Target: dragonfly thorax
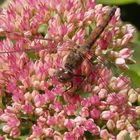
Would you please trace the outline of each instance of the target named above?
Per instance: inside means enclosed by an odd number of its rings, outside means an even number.
[[[64,68],[66,69],[62,68],[59,68],[56,73],[57,78],[59,82],[64,83],[70,82],[73,78],[73,72],[68,69]]]

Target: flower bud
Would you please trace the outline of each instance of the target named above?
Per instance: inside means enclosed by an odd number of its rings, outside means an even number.
[[[80,113],[81,116],[87,118],[85,117],[89,117],[89,109],[86,107],[82,107],[82,109]]]
[[[114,114],[110,111],[104,111],[101,113],[101,117],[105,120],[108,120],[112,118]]]
[[[53,133],[54,140],[62,140],[62,138],[61,133],[60,133],[56,131]]]
[[[46,137],[52,137],[54,132],[53,128],[46,128],[44,131]]]
[[[107,125],[106,123],[108,129],[111,130],[115,128],[115,124],[113,120],[112,121],[111,119],[107,121]]]
[[[119,53],[120,57],[121,57],[125,59],[131,56],[132,56],[132,52],[129,48],[125,48],[121,50],[120,51]]]
[[[117,66],[125,70],[128,70],[128,66],[126,64],[124,59],[122,58],[117,58],[115,63],[116,63]]]
[[[99,93],[98,94],[100,99],[105,99],[103,98],[107,97],[107,90],[105,89],[101,89]]]
[[[118,133],[120,134],[117,134],[116,140],[124,140],[127,134],[128,134],[127,130],[123,130]]]
[[[10,137],[11,136],[14,138],[18,138],[19,137],[21,133],[19,128],[15,127],[17,128],[13,128],[10,133]]]
[[[136,102],[138,97],[139,96],[135,93],[133,93],[129,95],[129,101],[132,103]]]
[[[30,101],[32,100],[32,96],[30,92],[26,92],[24,95],[25,100]]]
[[[100,111],[97,109],[95,108],[90,111],[90,116],[95,120],[100,118]]]
[[[35,108],[35,113],[36,115],[41,116],[43,113],[43,108]]]
[[[116,124],[116,128],[119,130],[123,130],[125,127],[126,126],[124,120],[118,120]]]
[[[135,131],[131,131],[130,134],[130,138],[133,140],[133,139],[137,139],[137,137],[139,134]]]
[[[70,130],[74,127],[74,123],[72,119],[65,119],[65,120],[64,124],[68,130]]]
[[[140,96],[139,94],[137,100],[140,105]]]
[[[137,106],[136,109],[136,114],[140,116],[140,106]]]
[[[106,140],[109,138],[109,131],[108,133],[107,129],[104,129],[100,131],[100,137]]]
[[[10,132],[12,128],[8,125],[4,125],[2,129],[5,133],[9,133]]]

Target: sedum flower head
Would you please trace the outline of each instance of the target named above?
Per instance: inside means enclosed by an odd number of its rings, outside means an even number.
[[[58,81],[54,71],[64,66],[67,54],[76,46],[81,46],[89,36],[91,31],[103,22],[107,14],[111,8],[107,6],[97,5],[94,0],[88,0],[84,1],[74,0],[14,0],[7,8],[2,10],[0,14],[0,20],[1,36],[5,37],[0,43],[0,52],[10,52],[0,54],[0,97],[1,101],[0,105],[0,118],[2,126],[2,131],[1,140],[7,137],[16,138],[20,138],[25,135],[27,140],[38,139],[56,139],[60,140],[93,139],[110,139],[114,140],[118,138],[121,139],[127,134],[133,137],[139,136],[139,131],[135,127],[140,109],[132,104],[137,101],[138,94],[134,99],[134,93],[128,93],[131,87],[131,80],[122,74],[115,76],[112,66],[128,70],[128,64],[133,63],[132,55],[133,51],[131,50],[130,43],[135,30],[130,24],[123,25],[120,20],[120,9],[118,8],[105,30],[94,44],[93,48],[86,53],[85,60],[79,68],[74,71],[75,74],[83,75],[87,76],[82,83],[82,78],[76,77],[72,79],[73,85],[71,90],[64,91],[69,88],[69,83],[64,84]],[[92,58],[93,64],[87,60]]]

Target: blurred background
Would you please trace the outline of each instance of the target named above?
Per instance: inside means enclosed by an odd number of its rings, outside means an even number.
[[[121,18],[123,21],[127,23],[132,23],[130,24],[134,25],[137,30],[137,32],[133,41],[134,45],[134,59],[136,60],[136,64],[135,64],[131,66],[130,65],[130,69],[127,73],[128,76],[131,77],[132,80],[135,86],[140,87],[140,0],[96,0],[97,3],[100,3],[106,5],[115,5],[121,8]],[[10,0],[0,0],[0,6],[2,7],[6,7]]]

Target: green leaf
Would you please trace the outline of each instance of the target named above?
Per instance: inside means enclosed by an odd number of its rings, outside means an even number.
[[[0,5],[4,3],[5,0],[0,0]]]
[[[137,33],[133,41],[135,42],[133,44],[134,48],[134,52],[133,57],[134,55],[134,59],[136,62],[136,64],[131,66],[130,68],[135,71],[140,75],[140,65],[139,61],[140,57],[140,32],[137,32]]]
[[[93,140],[94,139],[92,134],[88,131],[87,130],[84,134],[87,140]]]
[[[135,128],[138,130],[140,129],[140,120],[139,118],[136,122]]]
[[[3,125],[0,121],[0,134],[2,134],[3,130],[2,132]]]
[[[140,4],[140,0],[136,0],[137,3]]]
[[[78,93],[82,98],[86,98],[92,96],[92,93],[89,92],[87,93],[81,91]]]
[[[81,115],[80,114],[82,107],[80,105],[77,109],[77,115]]]
[[[124,139],[125,140],[132,140],[130,137],[129,133],[128,132]]]
[[[24,140],[29,136],[21,136],[18,138],[14,140]]]
[[[41,24],[38,29],[38,33],[40,33],[44,36],[47,34],[48,26],[47,24]]]
[[[34,60],[39,59],[37,55],[36,56],[35,52],[28,51],[27,53],[26,51],[26,53],[28,57],[29,58],[33,61],[36,61]]]
[[[102,3],[102,4],[111,4],[112,5],[113,4],[113,5],[123,5],[123,4],[130,4],[130,3],[134,3],[137,2],[137,0],[97,0],[97,3]],[[139,0],[138,0],[139,1]]]
[[[131,78],[132,84],[135,86],[140,87],[140,75],[135,71],[131,69],[130,69],[126,71],[122,71],[124,72],[124,75],[126,75]]]
[[[0,36],[0,41],[7,39],[6,38],[6,36]]]

